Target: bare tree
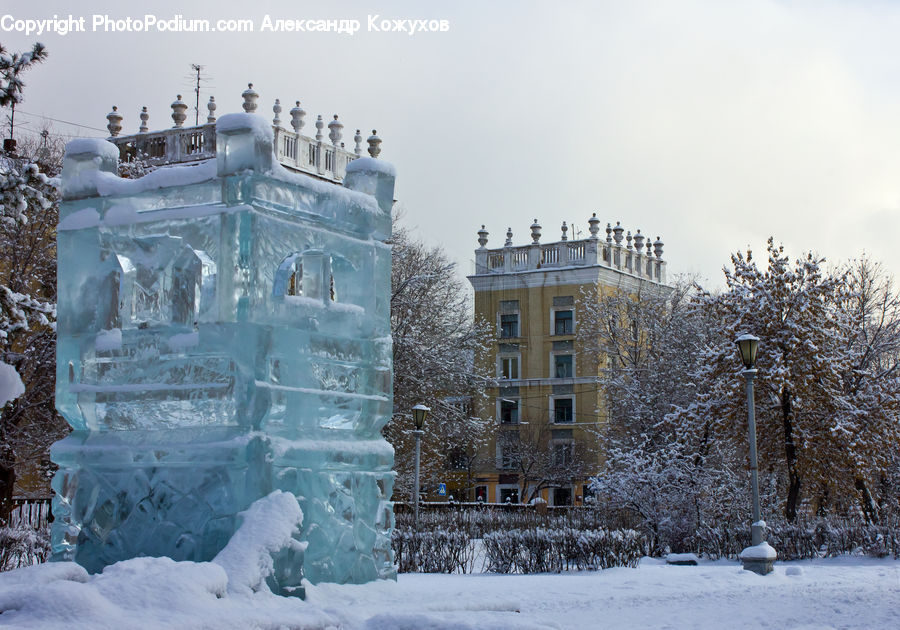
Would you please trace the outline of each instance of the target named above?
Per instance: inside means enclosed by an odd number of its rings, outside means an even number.
[[[596,455],[590,452],[585,441],[573,439],[570,429],[557,429],[546,423],[521,423],[501,430],[497,433],[499,468],[516,473],[519,480],[519,497],[522,502],[529,503],[538,497],[544,489],[569,486],[582,483],[596,472]],[[567,432],[565,437],[559,436],[558,432]]]
[[[440,248],[431,248],[413,239],[406,229],[397,226],[395,221],[392,243],[391,325],[393,340],[394,372],[394,415],[383,433],[395,448],[396,491],[405,494],[410,491],[413,465],[413,448],[411,410],[416,404],[425,404],[432,409],[423,447],[422,474],[424,484],[436,483],[448,464],[460,451],[470,455],[485,438],[486,428],[483,421],[470,414],[465,400],[483,395],[483,384],[486,376],[477,372],[475,356],[486,344],[486,329],[481,323],[473,322],[465,288],[457,274],[455,266]]]

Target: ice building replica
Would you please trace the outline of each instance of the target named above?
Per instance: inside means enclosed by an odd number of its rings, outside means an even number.
[[[122,116],[114,110],[109,116],[110,140],[78,140],[68,144],[62,176],[63,195],[58,236],[59,291],[56,405],[74,431],[51,450],[59,469],[54,479],[53,558],[72,559],[93,572],[120,560],[142,555],[208,561],[226,545],[248,505],[278,488],[296,495],[304,515],[297,549],[278,552],[272,582],[275,592],[289,593],[301,580],[356,583],[395,576],[390,547],[393,450],[379,433],[391,413],[391,348],[389,318],[391,208],[394,188],[394,168],[377,158],[381,141],[374,132],[368,139],[368,157],[362,157],[362,136],[356,131],[354,152],[344,149],[338,116],[328,124],[330,142],[324,139],[320,115],[315,139],[301,134],[305,113],[298,103],[290,112],[293,132],[282,128],[277,100],[272,124],[256,113],[258,94],[250,87],[243,95],[245,112],[216,118],[211,98],[207,124],[184,128],[187,106],[180,98],[172,104],[174,128],[150,134],[144,107],[139,134],[120,136]],[[117,177],[117,162],[135,155],[161,167],[138,179]]]

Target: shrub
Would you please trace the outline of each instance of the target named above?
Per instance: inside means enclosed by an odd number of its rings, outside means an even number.
[[[21,527],[0,527],[0,572],[41,563],[46,561],[50,553],[50,541],[49,532],[47,528],[37,530],[30,527],[25,526]]]

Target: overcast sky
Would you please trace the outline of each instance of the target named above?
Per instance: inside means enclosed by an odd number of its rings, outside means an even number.
[[[70,14],[86,18],[88,33],[30,35],[0,31],[0,43],[15,52],[42,40],[51,55],[44,65],[29,71],[23,111],[103,129],[113,103],[125,116],[124,133],[136,133],[141,105],[148,105],[152,130],[172,126],[169,105],[178,92],[190,98],[190,63],[204,64],[203,104],[215,94],[219,114],[240,110],[240,93],[251,80],[260,95],[260,115],[270,116],[275,97],[288,109],[299,98],[308,112],[306,132],[318,115],[340,114],[350,147],[354,128],[379,129],[384,157],[398,168],[398,197],[406,211],[406,222],[429,244],[441,244],[465,273],[471,273],[478,228],[484,223],[491,234],[489,247],[501,247],[507,226],[513,227],[515,244],[528,243],[529,226],[535,217],[544,226],[544,241],[557,240],[563,219],[585,233],[590,215],[663,239],[670,273],[694,272],[718,286],[731,252],[749,247],[761,253],[770,234],[795,257],[810,249],[837,263],[865,253],[896,274],[900,269],[900,177],[900,2],[661,1],[657,2],[271,2],[136,3],[44,2],[7,2],[0,11],[26,20]],[[254,33],[91,33],[91,14],[140,17],[148,12],[160,18],[252,19]],[[358,34],[258,32],[266,14],[273,19],[357,19],[363,24]],[[402,33],[367,32],[367,16],[379,14],[382,19],[448,19],[448,32]],[[54,123],[60,133],[77,133],[79,128]],[[16,117],[38,129],[35,117]]]

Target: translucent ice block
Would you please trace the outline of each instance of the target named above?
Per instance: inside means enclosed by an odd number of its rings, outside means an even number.
[[[305,516],[300,538],[309,543],[305,553],[278,557],[277,582],[288,591],[302,576],[312,581],[360,582],[394,575],[390,546],[393,451],[379,433],[391,414],[391,351],[389,321],[390,249],[382,242],[389,234],[394,175],[391,165],[365,157],[349,164],[343,187],[287,171],[273,160],[273,130],[255,114],[221,116],[217,126],[217,158],[194,166],[166,166],[136,181],[117,178],[109,142],[79,140],[67,147],[59,230],[59,341],[57,357],[57,406],[74,431],[51,452],[56,463],[53,539],[54,558],[74,559],[93,572],[119,560],[142,555],[164,555],[181,560],[210,560],[222,549],[236,528],[236,515],[277,488],[296,495]]]

